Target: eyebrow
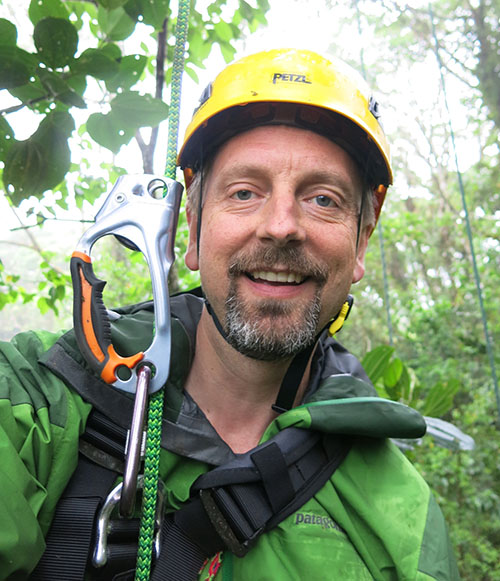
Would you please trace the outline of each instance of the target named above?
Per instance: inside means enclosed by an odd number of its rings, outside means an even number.
[[[225,179],[236,179],[244,176],[255,177],[265,177],[268,173],[268,168],[264,168],[260,165],[254,164],[256,165],[246,162],[237,162],[224,170],[218,175],[221,176]],[[210,173],[213,171],[213,167],[210,169]]]
[[[346,192],[353,192],[357,189],[356,184],[357,179],[350,179],[349,177],[338,172],[327,170],[315,169],[302,176],[300,183],[321,182],[336,185]],[[239,162],[232,165],[221,173],[222,177],[226,179],[235,179],[241,176],[258,177],[267,177],[269,171],[269,167],[263,167],[259,164],[253,164],[250,162]]]
[[[320,170],[312,170],[302,178],[301,182],[304,183],[316,182],[330,184],[338,186],[343,191],[347,193],[354,193],[358,190],[356,182],[358,181],[357,176],[353,178],[348,173],[348,175],[334,171],[328,170]],[[359,188],[361,191],[361,183]]]

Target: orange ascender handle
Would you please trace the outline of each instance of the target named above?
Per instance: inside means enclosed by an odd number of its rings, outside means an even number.
[[[144,353],[140,352],[128,357],[123,357],[118,354],[111,342],[111,329],[109,320],[102,296],[102,292],[106,283],[95,276],[92,265],[91,258],[83,252],[76,251],[72,254],[70,265],[73,285],[74,301],[74,325],[77,342],[80,349],[89,364],[100,376],[106,383],[111,384],[118,380],[116,372],[117,368],[123,366],[132,369],[143,359]]]
[[[179,182],[164,177],[145,174],[120,176],[96,215],[94,223],[83,233],[71,258],[71,271],[74,293],[74,326],[79,348],[91,367],[104,381],[125,392],[136,394],[140,368],[146,365],[152,370],[147,393],[155,393],[166,384],[170,373],[171,330],[168,276],[175,257],[175,235],[183,187]],[[111,234],[128,248],[142,253],[149,267],[154,305],[154,330],[151,344],[144,351],[128,357],[119,356],[111,342],[110,316],[104,305],[102,295],[106,283],[95,276],[90,256],[92,247],[97,240]]]

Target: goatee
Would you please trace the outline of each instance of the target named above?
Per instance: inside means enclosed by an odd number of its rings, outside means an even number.
[[[225,328],[227,341],[242,354],[260,360],[271,361],[289,359],[313,343],[316,339],[321,309],[321,290],[328,278],[328,270],[326,265],[310,259],[300,249],[293,247],[266,247],[258,249],[250,255],[236,256],[229,269],[230,286],[226,300]],[[277,265],[312,281],[316,283],[316,292],[310,300],[300,302],[269,299],[263,300],[250,304],[239,295],[236,280],[239,275],[269,269]]]

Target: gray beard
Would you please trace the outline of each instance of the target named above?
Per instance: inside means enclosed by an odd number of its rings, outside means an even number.
[[[273,361],[289,359],[312,344],[316,338],[321,307],[320,294],[319,288],[313,299],[302,307],[302,315],[297,317],[297,307],[276,300],[262,301],[256,306],[250,308],[239,296],[233,280],[226,301],[226,338],[230,345],[242,354],[252,358],[264,361]],[[261,321],[264,317],[269,320],[265,331],[261,329]],[[294,319],[293,323],[287,320],[291,315]]]

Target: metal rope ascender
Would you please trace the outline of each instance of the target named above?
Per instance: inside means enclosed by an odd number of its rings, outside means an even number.
[[[107,526],[111,514],[117,507],[121,517],[129,518],[133,515],[137,490],[142,487],[142,506],[136,572],[136,581],[149,580],[153,551],[158,557],[163,491],[160,485],[159,466],[164,394],[163,388],[168,378],[170,369],[171,336],[168,276],[175,258],[174,243],[183,186],[175,180],[180,107],[181,86],[187,36],[190,0],[180,0],[177,19],[169,117],[167,153],[165,176],[145,175],[120,177],[97,214],[93,225],[82,236],[71,259],[71,270],[74,292],[74,326],[79,348],[93,370],[107,383],[123,391],[134,394],[133,416],[127,440],[123,481],[110,493],[99,516],[96,545],[93,560],[95,566],[103,566],[106,561]],[[112,346],[109,316],[103,301],[102,294],[106,282],[98,279],[94,274],[90,254],[95,241],[106,235],[113,235],[126,246],[143,253],[149,267],[152,284],[155,317],[154,338],[148,349],[127,357],[120,356]],[[142,459],[145,463],[143,474],[138,474]]]

